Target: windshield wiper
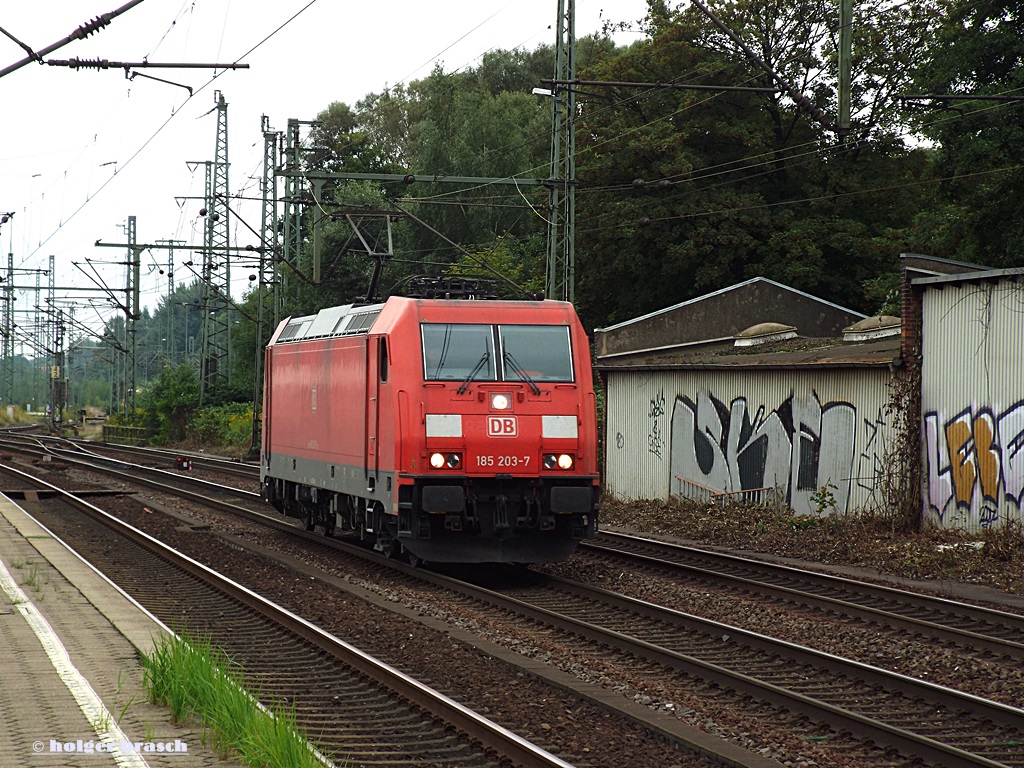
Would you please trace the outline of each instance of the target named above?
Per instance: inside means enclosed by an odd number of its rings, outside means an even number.
[[[506,351],[503,355],[503,358],[510,369],[514,373],[523,381],[527,383],[534,395],[540,395],[541,391],[539,387],[533,379],[529,376],[512,355],[512,354]]]
[[[485,350],[480,359],[456,391],[457,394],[464,394],[470,384],[483,367],[489,360],[489,351]]]

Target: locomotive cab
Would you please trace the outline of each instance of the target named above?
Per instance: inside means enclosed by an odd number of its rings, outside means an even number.
[[[533,561],[566,559],[580,540],[596,532],[596,491],[593,473],[580,469],[590,458],[586,430],[580,431],[580,389],[576,377],[570,326],[525,322],[421,322],[420,335],[423,360],[423,471],[408,474],[414,483],[400,500],[399,516],[411,518],[402,533],[416,541],[402,543],[432,560],[434,551],[458,549],[467,560],[488,559]]]

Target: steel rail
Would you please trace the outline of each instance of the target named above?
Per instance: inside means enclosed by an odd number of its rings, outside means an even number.
[[[680,668],[732,690],[738,690],[796,711],[808,713],[834,726],[937,764],[948,766],[998,766],[998,762],[873,719],[687,655],[580,620],[571,618],[496,592],[438,575],[409,569],[423,579],[499,606],[535,621],[605,644],[610,644],[636,656],[648,658],[673,668]],[[954,710],[985,716],[1024,733],[1024,711],[984,699],[793,644],[776,640],[737,628],[666,609],[609,592],[566,582],[573,590],[584,590],[609,602],[616,602],[630,610],[656,611],[707,633],[743,638],[746,644],[775,653],[783,652],[805,664],[844,669],[848,677],[867,681],[884,689],[906,691]],[[240,508],[197,495],[197,500],[238,514]],[[274,526],[273,518],[242,510],[246,517]],[[274,527],[285,528],[295,534],[305,533],[281,521]],[[336,542],[316,537],[320,541],[336,547]],[[138,476],[125,476],[132,482],[141,482]]]
[[[1024,638],[1024,616],[1005,611],[825,573],[805,570],[766,561],[649,539],[624,533],[602,531],[598,540],[581,542],[580,548],[589,552],[615,556],[657,567],[673,569],[715,581],[725,581],[747,589],[830,609],[861,619],[1004,656],[1024,660],[1024,641],[1014,638]],[[928,613],[930,619],[907,614]],[[974,623],[974,629],[958,625],[966,622]],[[885,606],[871,605],[872,600]]]
[[[8,465],[0,464],[3,471],[45,487],[54,492],[66,503],[98,520],[122,536],[151,551],[180,569],[210,584],[252,610],[257,612],[397,695],[414,706],[434,714],[483,747],[525,768],[574,768],[566,762],[428,686],[329,633],[317,626],[142,531],[63,489]]]

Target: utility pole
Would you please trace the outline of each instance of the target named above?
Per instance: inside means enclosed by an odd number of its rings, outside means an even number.
[[[1,300],[3,301],[2,334],[3,338],[2,347],[3,360],[0,372],[0,396],[6,404],[12,404],[14,400],[14,391],[16,356],[15,340],[19,329],[17,321],[16,290],[32,290],[32,288],[15,284],[17,273],[34,274],[36,278],[34,312],[31,318],[33,330],[29,343],[37,355],[34,366],[27,372],[31,378],[30,387],[34,389],[33,398],[38,403],[43,390],[38,377],[41,371],[39,352],[49,348],[45,341],[46,335],[41,325],[42,314],[39,305],[41,293],[41,275],[47,274],[45,270],[35,269],[15,269],[13,253],[8,252],[6,276],[0,279],[3,284]],[[33,307],[27,307],[24,313],[32,311]],[[49,364],[44,356],[42,365]],[[51,255],[51,275],[53,257]]]
[[[839,56],[838,67],[838,131],[840,144],[845,142],[851,128],[851,96],[852,24],[853,0],[840,0]]]
[[[261,230],[257,276],[257,295],[253,397],[253,416],[250,455],[258,455],[261,445],[264,340],[264,328],[267,321],[267,287],[271,298],[273,329],[280,323],[281,301],[279,290],[280,276],[275,277],[280,239],[277,228],[278,199],[276,170],[278,162],[278,149],[280,134],[270,129],[268,117],[262,116],[261,126],[264,138],[264,151]]]
[[[214,162],[207,164],[205,250],[203,257],[202,274],[204,295],[203,336],[200,376],[200,405],[211,392],[226,384],[230,367],[230,261],[228,257],[230,230],[229,217],[228,148],[227,103],[222,92],[215,93],[217,124]]]
[[[136,322],[141,317],[140,296],[141,264],[141,250],[137,246],[137,222],[135,216],[129,216],[127,233],[128,247],[128,254],[126,274],[126,321],[125,326],[126,332],[125,343],[129,360],[125,364],[125,375],[126,409],[128,413],[134,414],[136,409],[137,346],[137,331]]]
[[[302,243],[303,177],[300,130],[303,125],[315,125],[314,121],[302,121],[295,119],[288,119],[283,160],[283,173],[285,177],[282,254],[282,262],[289,267],[298,270]],[[278,278],[281,282],[281,302],[287,302],[294,298],[288,268],[278,270]]]
[[[53,340],[53,360],[50,371],[52,407],[51,416],[51,427],[56,433],[62,428],[63,420],[63,411],[66,405],[66,398],[67,386],[65,364],[64,337],[65,328],[63,310],[56,309],[51,305],[52,319],[54,327]]]
[[[13,252],[8,252],[7,274],[3,288],[4,296],[3,319],[3,357],[2,380],[2,396],[5,403],[9,405],[13,402],[14,378],[14,305],[15,296],[14,291],[14,275]]]
[[[56,393],[56,385],[53,380],[59,378],[59,370],[56,364],[56,347],[47,342],[57,337],[57,326],[55,309],[56,301],[55,256],[50,254],[48,264],[48,288],[46,304],[49,309],[46,313],[46,319],[44,329],[45,336],[41,340],[43,349],[47,350],[45,371],[49,374],[46,398],[50,406],[49,419],[52,425],[59,424],[58,405],[55,398]]]
[[[49,399],[44,393],[45,385],[40,376],[41,370],[38,362],[41,354],[46,363],[45,356],[43,352],[46,348],[44,330],[42,324],[43,315],[41,309],[42,296],[41,277],[44,272],[36,272],[35,297],[33,321],[33,345],[37,351],[36,358],[37,364],[33,366],[32,379],[32,388],[37,412],[41,410],[45,411],[45,402]]]
[[[552,111],[551,173],[549,191],[550,207],[548,229],[548,251],[546,277],[546,298],[573,302],[575,298],[575,263],[574,246],[575,202],[575,129],[576,95],[574,86],[560,86],[555,84],[551,96]],[[576,77],[575,42],[575,0],[559,0],[556,32],[554,81],[574,81]]]
[[[175,305],[171,303],[175,292],[174,264],[174,253],[175,245],[182,244],[186,241],[164,240],[158,240],[157,243],[168,250],[166,275],[167,279],[167,302],[165,306],[167,316],[166,333],[166,352],[168,365],[174,365],[175,359],[174,326]]]

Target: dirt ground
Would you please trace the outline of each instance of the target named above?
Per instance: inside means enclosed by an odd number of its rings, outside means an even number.
[[[908,531],[881,516],[865,514],[832,515],[821,518],[798,516],[785,509],[749,505],[713,506],[683,501],[644,501],[622,502],[606,499],[601,508],[601,526],[614,526],[687,539],[709,545],[716,545],[829,564],[871,568],[890,575],[927,580],[952,580],[978,584],[1024,596],[1024,526],[1013,521],[999,530],[970,535],[961,531],[940,530]]]

